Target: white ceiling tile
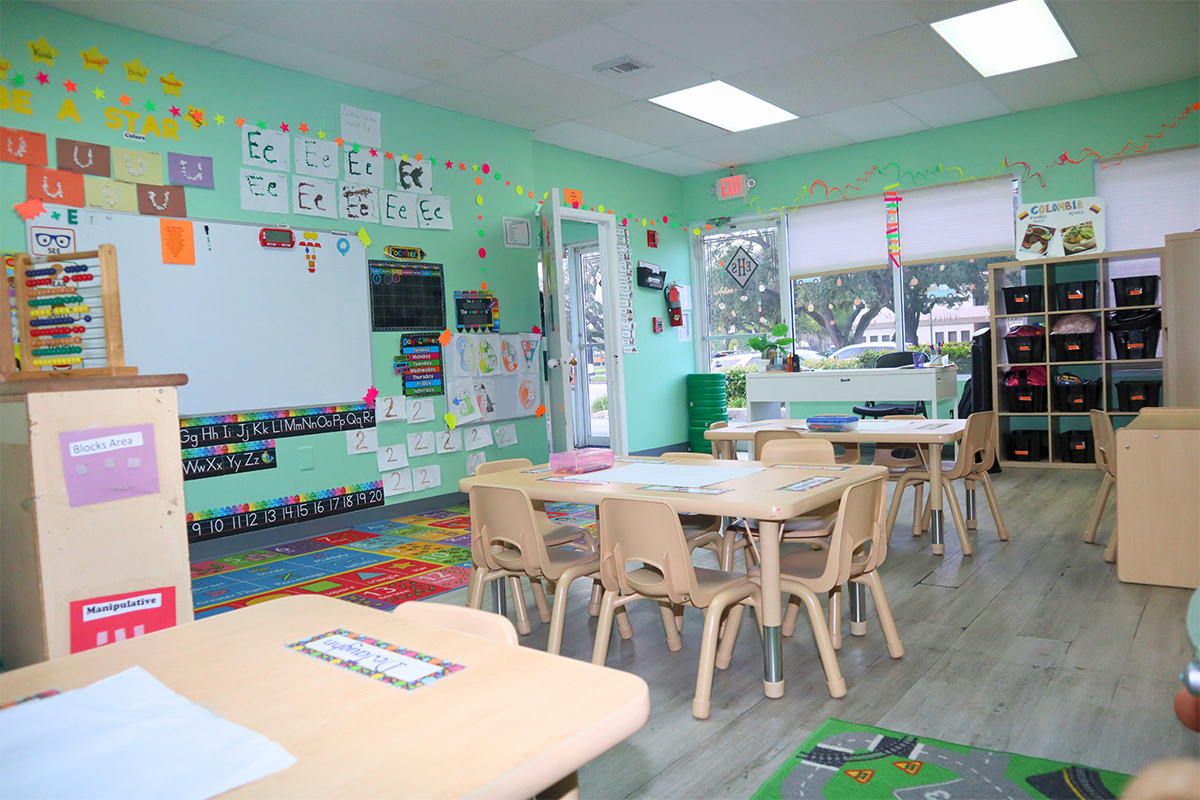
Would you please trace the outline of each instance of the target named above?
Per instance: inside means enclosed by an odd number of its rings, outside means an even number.
[[[622,159],[627,163],[653,170],[676,175],[681,177],[698,174],[720,169],[720,165],[699,159],[670,150],[663,149],[635,157]]]
[[[601,20],[646,4],[647,0],[570,0],[571,9],[595,20]]]
[[[645,99],[710,81],[713,77],[709,73],[643,42],[636,40],[601,23],[595,23],[548,40],[517,53],[521,57],[551,69],[558,70],[633,98]],[[615,77],[595,73],[593,66],[625,55],[632,56],[652,65],[651,69],[621,77]]]
[[[981,80],[973,82],[893,99],[896,104],[916,118],[932,127],[941,127],[1006,114],[1010,111]]]
[[[404,93],[405,97],[414,101],[529,130],[545,127],[561,122],[562,118],[477,94],[446,84],[430,82],[410,92]]]
[[[895,0],[806,0],[800,3],[793,0],[752,0],[737,4],[767,22],[776,31],[792,38],[813,51],[838,48],[881,34],[918,24],[919,20]]]
[[[809,119],[798,119],[740,133],[743,138],[763,144],[786,155],[792,155],[835,148],[853,143],[850,139]]]
[[[731,3],[709,2],[662,2],[646,4],[636,9],[607,19],[606,24],[636,39],[646,42],[702,69],[723,77],[750,69],[790,60],[811,52],[794,38]]]
[[[1106,93],[1111,94],[1124,92],[1152,85],[1160,85],[1193,77],[1200,73],[1200,42],[1195,31],[1185,31],[1157,38],[1153,47],[1134,44],[1127,44],[1086,57]]]
[[[721,137],[672,148],[676,151],[724,167],[734,167],[776,159],[785,155],[779,151],[748,139],[742,134],[728,134]]]
[[[1157,50],[1157,40],[1190,31],[1194,34],[1200,27],[1200,4],[1192,0],[1107,0],[1103,2],[1063,2],[1059,0],[1050,4],[1079,53],[1084,55],[1122,47],[1134,42],[1153,41]]]
[[[573,121],[567,121],[533,131],[533,140],[616,160],[622,160],[656,151],[655,146],[584,125]]]
[[[809,116],[861,105],[884,99],[883,95],[819,56],[807,56],[789,62],[738,74],[728,79],[729,83],[801,116]]]
[[[560,72],[547,68],[511,54],[449,79],[444,82],[469,91],[560,117],[570,119],[592,112],[627,104],[629,97]]]
[[[186,12],[190,14],[239,26],[244,25],[252,20],[257,13],[255,3],[241,2],[234,0],[158,0],[158,2],[150,3],[140,1],[135,4],[140,6],[151,5],[158,5]],[[80,0],[71,0],[71,4],[81,5]],[[87,2],[86,4],[104,5],[105,4]]]
[[[1008,0],[903,0],[903,6],[922,22],[931,23],[974,12],[1010,1]]]
[[[509,0],[505,2],[439,2],[428,0],[405,0],[379,4],[381,9],[400,20],[413,21],[464,39],[508,52],[524,49],[544,40],[588,24],[593,20],[590,16],[576,11],[573,4],[543,0],[532,2],[521,0]]]
[[[698,141],[722,136],[726,132],[716,127],[643,100],[637,100],[618,107],[577,118],[580,123],[621,135],[647,142],[657,147],[669,148]]]
[[[246,30],[239,30],[221,40],[213,49],[261,62],[397,96],[402,95],[425,84],[425,80],[337,55],[320,51]]]
[[[882,101],[868,105],[815,116],[812,120],[857,142],[892,137],[927,129],[929,126],[916,119],[889,101]]]
[[[74,14],[173,40],[201,46],[207,46],[232,32],[235,26],[226,23],[154,3],[136,2],[72,2],[50,1],[41,4]]]
[[[1103,94],[1103,88],[1086,59],[1077,58],[983,79],[991,90],[1014,112],[1044,107],[1091,98]]]
[[[856,44],[853,49],[836,49],[823,52],[824,57],[851,76],[889,97],[899,97],[963,83],[978,78],[978,73],[972,68],[940,37],[923,24],[887,33]]]

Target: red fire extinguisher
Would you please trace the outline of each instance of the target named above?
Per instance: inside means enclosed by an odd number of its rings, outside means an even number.
[[[677,284],[671,283],[665,291],[668,313],[669,325],[673,327],[681,327],[683,323],[679,289]]]

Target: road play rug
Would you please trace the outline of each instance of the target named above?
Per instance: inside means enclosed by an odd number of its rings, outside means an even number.
[[[798,800],[802,798],[827,798],[831,800],[969,800],[1041,798],[1056,800],[1107,800],[1118,797],[1131,777],[1124,774],[1003,752],[985,750],[829,718],[759,789],[751,800]]]
[[[465,505],[357,526],[352,529],[225,557],[191,564],[193,603],[197,619],[290,595],[321,594],[388,611],[405,602],[425,598],[467,585],[470,571],[470,508]],[[547,514],[562,523],[593,529],[596,521],[594,507],[575,504],[548,504]]]

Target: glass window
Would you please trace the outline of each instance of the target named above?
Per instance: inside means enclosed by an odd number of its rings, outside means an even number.
[[[831,352],[853,344],[884,340],[867,338],[873,334],[878,338],[895,330],[894,297],[892,267],[883,267],[793,279],[795,329],[797,340],[796,347],[823,352]]]
[[[935,342],[939,344],[944,343],[944,333],[940,331],[935,333]]]
[[[958,331],[949,331],[947,335],[947,341],[952,342],[958,342]]]
[[[966,258],[948,259],[903,265],[905,295],[904,302],[904,337],[909,345],[930,343],[938,341],[933,335],[935,316],[940,325],[955,324],[955,336],[960,325],[967,324],[972,329],[989,325],[988,286],[989,263],[1012,261],[1012,255],[1006,254]],[[969,341],[970,333],[965,331],[963,341]]]
[[[766,332],[783,320],[780,296],[777,227],[769,227],[723,231],[705,236],[701,242],[707,294],[707,340],[711,359],[735,353],[754,353],[745,343],[750,336]]]

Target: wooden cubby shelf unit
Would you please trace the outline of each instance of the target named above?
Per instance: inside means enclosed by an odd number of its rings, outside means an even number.
[[[1110,312],[1161,309],[1163,301],[1135,306],[1117,306],[1112,278],[1139,275],[1158,275],[1159,293],[1163,292],[1163,248],[1142,249],[990,264],[989,283],[995,407],[1000,416],[998,451],[1002,466],[1080,469],[1095,469],[1095,463],[1065,461],[1058,434],[1073,430],[1091,431],[1089,412],[1062,411],[1056,404],[1054,378],[1069,371],[1086,380],[1102,379],[1099,407],[1121,426],[1136,416],[1136,412],[1119,411],[1114,382],[1122,379],[1122,373],[1131,373],[1130,378],[1164,381],[1163,340],[1161,334],[1154,358],[1118,360],[1107,324]],[[1085,314],[1097,319],[1093,358],[1079,361],[1054,360],[1050,335],[1056,321],[1069,314]],[[1045,410],[1038,411],[1011,410],[1004,388],[1005,375],[1011,368],[1026,366],[1045,366],[1047,377]],[[1010,362],[1004,335],[1023,324],[1041,325],[1045,330],[1042,358],[1027,362]],[[1012,460],[1009,456],[1007,433],[1026,430],[1046,432],[1046,451],[1041,461]],[[1041,310],[1009,314],[1003,289],[1007,287],[1040,287],[1042,297]],[[1058,285],[1083,283],[1096,281],[1095,302],[1085,302],[1088,308],[1058,309]]]

